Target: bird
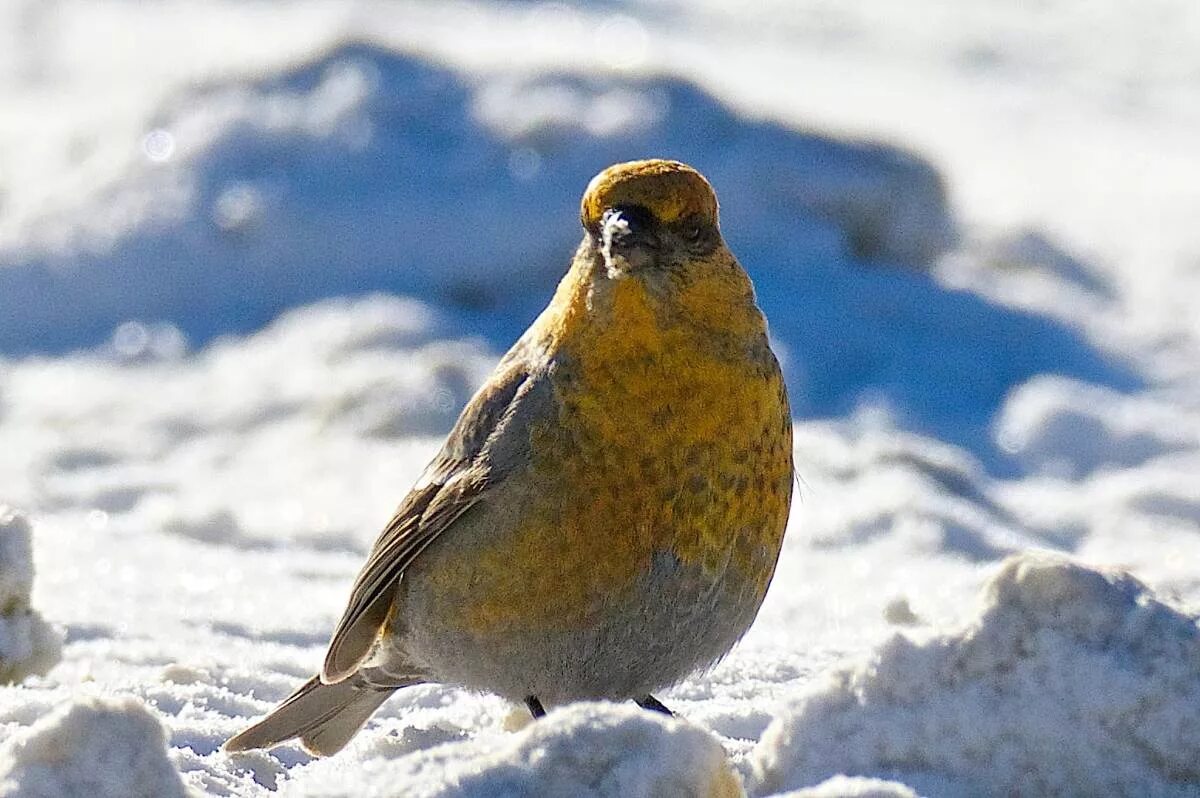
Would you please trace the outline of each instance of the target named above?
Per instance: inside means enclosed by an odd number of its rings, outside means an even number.
[[[677,160],[651,159],[610,165],[590,180],[581,200],[582,240],[549,304],[505,355],[464,409],[447,438],[375,542],[331,638],[321,670],[261,720],[224,743],[228,753],[270,747],[295,738],[314,756],[340,751],[392,693],[408,686],[434,682],[502,696],[541,718],[548,709],[582,700],[633,701],[650,711],[671,712],[654,694],[721,660],[752,625],[774,573],[790,511],[793,483],[792,425],[786,388],[751,281],[721,236],[717,195],[701,172]]]

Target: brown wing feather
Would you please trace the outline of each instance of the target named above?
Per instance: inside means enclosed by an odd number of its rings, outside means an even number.
[[[349,602],[331,638],[321,675],[322,682],[330,684],[339,682],[356,671],[361,660],[368,654],[378,632],[385,622],[391,603],[393,582],[416,554],[426,545],[427,530],[421,530],[420,520],[424,510],[441,486],[433,484],[410,495],[395,514],[376,543],[368,560],[356,579]]]
[[[439,535],[482,497],[499,476],[491,464],[479,460],[487,441],[518,400],[519,389],[530,375],[513,348],[491,379],[467,405],[441,451],[426,471],[427,476],[405,499],[375,543],[367,562],[355,581],[348,604],[332,635],[320,677],[325,684],[337,683],[352,675],[366,658],[385,623],[403,570]]]

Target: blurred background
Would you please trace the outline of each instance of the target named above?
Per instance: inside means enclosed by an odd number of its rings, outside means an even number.
[[[501,351],[544,304],[578,237],[575,207],[589,176],[613,161],[657,155],[688,160],[713,180],[722,200],[725,235],[754,277],[788,365],[798,415],[830,417],[868,405],[977,451],[995,470],[1004,464],[979,433],[1008,390],[1037,373],[1059,373],[1123,390],[1139,385],[1139,371],[1113,350],[1151,338],[1111,312],[1135,301],[1190,317],[1178,273],[1195,271],[1199,172],[1194,138],[1200,119],[1197,13],[1185,2],[1155,2],[1131,16],[1119,2],[1083,8],[1072,2],[924,4],[918,13],[888,3],[646,3],[7,2],[0,32],[0,353],[51,354],[100,345],[121,328],[117,349],[177,354],[226,333],[251,333],[291,308],[329,297],[383,291],[419,297]]]
[[[1200,602],[1200,494],[1200,223],[1200,5],[1191,0],[890,2],[508,2],[3,0],[0,4],[0,499],[35,519],[36,603],[68,632],[54,691],[85,675],[173,705],[148,687],[162,662],[198,657],[211,674],[233,674],[232,691],[279,697],[311,666],[369,542],[494,362],[548,300],[579,238],[578,198],[593,173],[618,160],[661,156],[689,161],[716,185],[725,237],[753,278],[792,392],[801,490],[779,575],[759,623],[730,667],[795,659],[796,670],[765,677],[759,693],[784,692],[845,652],[862,650],[888,630],[879,608],[920,581],[923,618],[950,619],[984,567],[1021,548],[1048,547],[1134,571],[1181,601]],[[212,701],[210,716],[168,718],[172,742],[194,767],[227,779],[212,751],[252,706]],[[702,702],[727,688],[706,681],[689,712],[723,734],[755,738],[770,714],[734,721]]]

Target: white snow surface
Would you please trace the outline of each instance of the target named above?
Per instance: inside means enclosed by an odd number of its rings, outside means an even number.
[[[0,795],[142,795],[658,795],[930,796],[1084,794],[1200,796],[1200,632],[1200,225],[1199,6],[1187,0],[1153,0],[1133,13],[1121,3],[755,3],[305,2],[12,0],[0,4],[0,507],[0,566],[0,682],[0,768]],[[688,160],[712,178],[722,201],[722,230],[755,281],[792,394],[799,490],[776,577],[754,628],[723,662],[660,694],[678,721],[606,704],[568,707],[535,724],[502,700],[436,684],[400,690],[339,756],[315,761],[296,745],[230,756],[219,745],[312,675],[370,543],[499,355],[548,299],[578,237],[577,198],[593,172],[617,160],[658,155]]]

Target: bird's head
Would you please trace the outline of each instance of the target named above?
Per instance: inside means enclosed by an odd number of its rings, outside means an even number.
[[[698,171],[678,161],[655,159],[616,164],[600,172],[589,183],[581,201],[581,221],[586,232],[570,268],[537,328],[556,340],[572,332],[603,330],[615,334],[629,345],[651,345],[669,328],[705,330],[714,335],[748,336],[765,342],[765,322],[757,307],[750,279],[723,241],[718,224],[718,202],[712,186]]]
[[[718,224],[718,202],[708,181],[692,167],[676,161],[655,159],[616,164],[602,171],[591,180],[581,201],[581,221],[597,255],[602,259],[608,277],[617,278],[647,270],[675,270],[690,262],[709,257],[723,246]]]

